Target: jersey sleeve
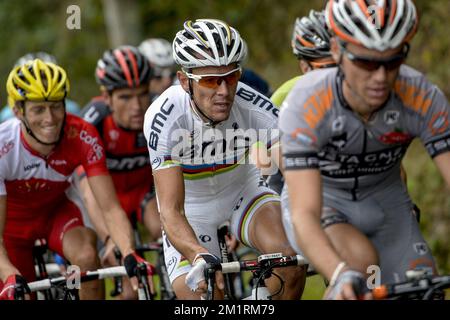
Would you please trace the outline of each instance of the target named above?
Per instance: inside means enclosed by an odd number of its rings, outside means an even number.
[[[318,155],[321,137],[319,135],[318,127],[324,116],[324,112],[318,112],[317,106],[323,106],[330,101],[331,88],[318,91],[313,91],[303,87],[297,83],[288,95],[283,103],[283,107],[280,112],[279,127],[281,134],[281,143],[283,156],[284,170],[311,169],[319,168],[319,160]]]
[[[175,113],[175,104],[169,100],[166,96],[160,96],[149,108],[146,114],[144,124],[144,134],[147,141],[147,145],[151,162],[152,170],[159,170],[181,165],[180,155],[177,151],[180,141],[186,141],[186,137],[184,137],[186,130],[181,129],[179,120]]]
[[[426,111],[420,134],[420,138],[422,141],[431,157],[434,157],[445,152],[450,151],[450,106],[447,99],[441,90],[436,87],[436,86],[429,84],[428,88],[425,92],[423,98],[419,96],[413,100],[416,102],[421,101],[422,103],[421,110]]]
[[[7,194],[6,185],[5,181],[8,180],[12,170],[10,163],[13,163],[16,161],[12,162],[10,161],[12,160],[8,160],[7,156],[11,156],[7,153],[11,152],[15,145],[13,141],[14,140],[6,139],[5,140],[5,136],[2,136],[3,140],[2,143],[3,142],[0,148],[0,154],[1,152],[0,159],[0,196],[5,195]],[[13,158],[14,159],[14,155]]]
[[[83,121],[84,123],[81,128],[79,137],[80,139],[80,148],[81,162],[85,171],[87,176],[90,177],[100,175],[105,175],[109,174],[106,164],[106,159],[105,150],[103,146],[103,143],[95,127],[87,122]]]

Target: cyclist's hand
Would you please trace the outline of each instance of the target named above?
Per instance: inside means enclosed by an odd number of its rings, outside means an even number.
[[[341,273],[338,277],[334,286],[328,287],[325,293],[324,298],[328,300],[351,300],[364,299],[368,300],[372,299],[372,295],[368,291],[364,276],[359,272],[351,270],[348,270]]]
[[[220,264],[220,259],[217,257],[209,253],[201,253],[196,256],[192,264],[192,268],[187,275],[185,281],[186,285],[194,292],[199,292],[197,293],[203,294],[207,292],[207,285],[205,279],[205,270],[209,262],[210,263],[216,263]],[[224,281],[223,276],[221,272],[215,272],[215,280],[217,285],[219,289],[224,290]]]
[[[130,280],[133,290],[138,290],[139,284],[137,277],[138,265],[142,263],[146,265],[147,269],[147,279],[149,286],[151,294],[155,294],[155,292],[152,277],[155,272],[154,266],[138,255],[134,252],[127,255],[124,259],[124,265]]]
[[[20,275],[14,274],[9,276],[8,276],[5,282],[3,287],[0,292],[0,300],[14,300],[21,297],[17,296],[19,289],[26,294],[24,296],[26,300],[30,300],[30,289],[27,284],[26,280]]]

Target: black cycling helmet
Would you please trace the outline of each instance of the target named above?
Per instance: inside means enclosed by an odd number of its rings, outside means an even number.
[[[292,47],[294,55],[296,55],[298,59],[303,59],[310,60],[326,58],[331,58],[330,45],[330,39],[331,37],[326,24],[323,11],[321,12],[311,10],[308,16],[297,18],[295,22],[292,38]]]
[[[109,91],[116,89],[129,87],[130,88],[137,87],[142,84],[149,82],[152,74],[152,70],[147,59],[136,47],[130,46],[121,46],[115,49],[105,51],[102,58],[98,60],[95,74],[97,83],[105,88]]]

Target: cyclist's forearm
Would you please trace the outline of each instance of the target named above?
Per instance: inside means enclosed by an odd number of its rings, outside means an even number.
[[[318,272],[329,280],[331,277],[338,264],[343,261],[335,250],[323,229],[322,228],[320,222],[316,215],[306,212],[298,212],[292,216],[292,220],[296,233],[296,240],[304,254]]]
[[[89,217],[94,228],[97,234],[97,235],[101,241],[104,241],[108,235],[111,236],[109,231],[105,220],[104,215],[98,205],[92,206],[87,203],[89,202],[85,202]]]
[[[197,253],[204,253],[209,251],[200,245],[194,232],[183,212],[171,209],[161,209],[161,219],[164,230],[171,244],[185,257],[191,262],[192,262]]]
[[[109,234],[114,243],[118,246],[123,256],[125,256],[134,251],[134,239],[133,234],[132,227],[129,221],[125,212],[119,207],[106,212],[104,217]]]
[[[84,205],[85,205],[89,218],[100,240],[104,241],[109,234],[101,209],[97,203],[96,199],[92,193],[91,189],[87,180],[87,178],[83,178],[79,183],[79,188],[82,195]]]

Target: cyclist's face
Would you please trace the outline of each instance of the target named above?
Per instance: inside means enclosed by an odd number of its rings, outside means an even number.
[[[64,101],[53,102],[47,101],[40,102],[32,101],[25,101],[24,108],[23,107],[24,113],[20,112],[16,115],[22,120],[25,120],[33,133],[40,141],[51,144],[58,141],[64,121],[65,111]]]
[[[107,98],[107,102],[111,109],[114,121],[121,127],[132,130],[141,130],[143,127],[145,113],[150,104],[150,100],[148,86],[148,82],[135,88],[125,88],[115,89]]]
[[[368,70],[373,64],[378,65],[375,63],[370,63],[370,60],[375,61],[379,60],[384,61],[389,61],[393,57],[397,57],[402,50],[402,47],[391,49],[381,52],[375,50],[371,50],[358,45],[351,44],[347,44],[347,47],[338,49],[342,55],[341,67],[345,75],[344,92],[345,98],[352,108],[359,108],[363,110],[355,110],[362,114],[367,113],[369,114],[381,107],[388,99],[393,88],[398,74],[401,62],[397,65],[392,63],[389,68],[384,65],[380,65],[374,70]],[[362,60],[351,60],[352,55],[358,59],[362,57]]]
[[[205,78],[209,83],[206,85],[202,84],[202,80],[198,82],[193,79],[190,79],[192,86],[193,94],[195,102],[202,112],[206,114],[211,119],[215,121],[223,121],[228,119],[234,99],[240,74],[239,72],[236,79],[232,79],[233,75],[221,79],[223,80]],[[237,68],[236,63],[231,65],[216,67],[202,67],[193,69],[192,72],[194,75],[225,74]],[[185,91],[189,91],[189,79],[183,72],[177,72],[182,86]],[[211,87],[214,82],[218,84],[216,87]],[[209,81],[210,80],[217,80],[219,81]]]

